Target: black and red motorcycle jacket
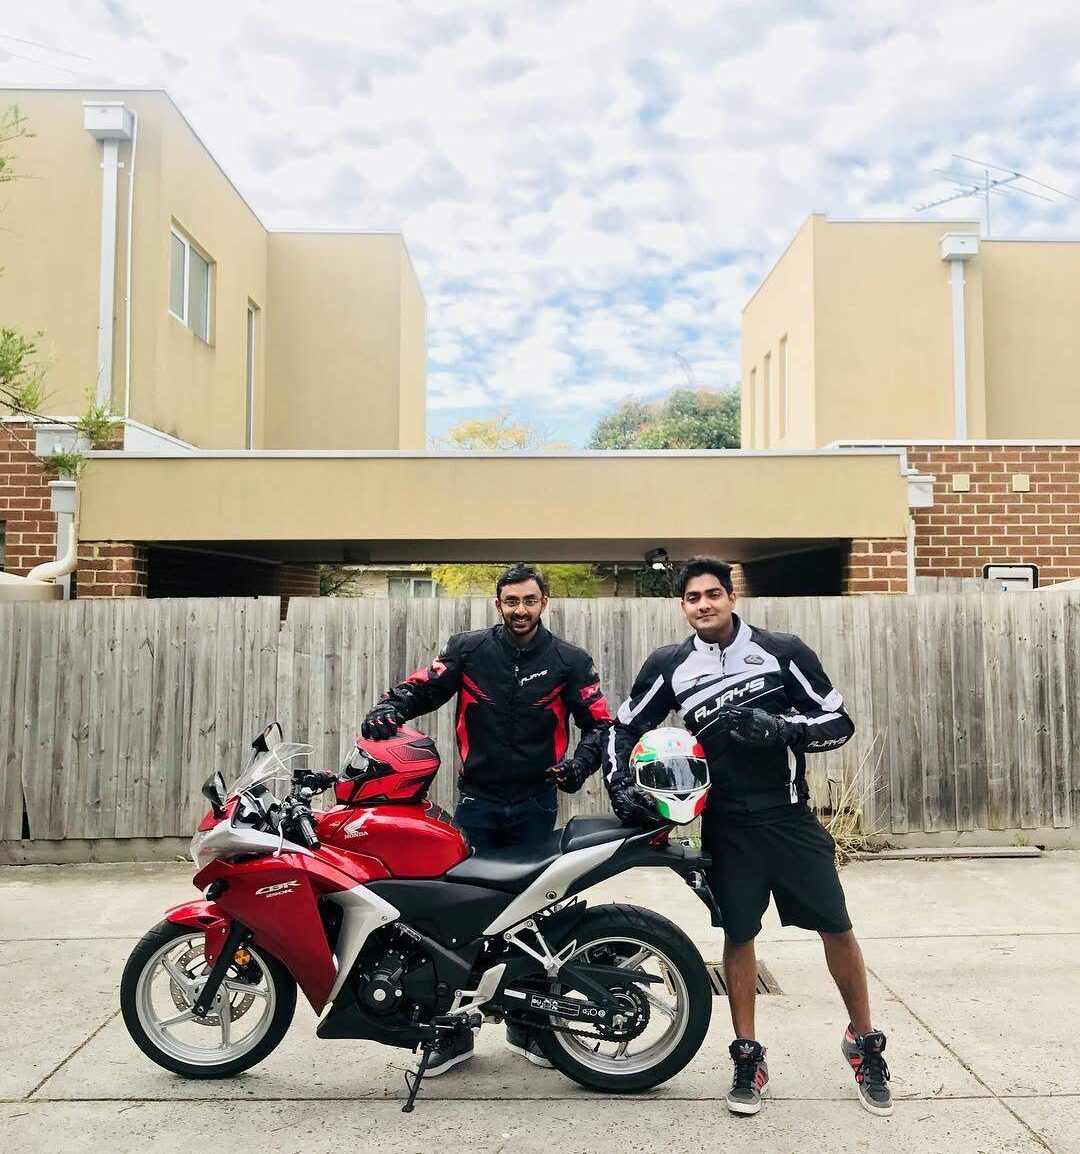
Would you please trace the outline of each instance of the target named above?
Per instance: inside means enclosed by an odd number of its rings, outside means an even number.
[[[459,783],[464,793],[497,801],[516,801],[552,787],[544,772],[563,758],[569,748],[569,720],[572,716],[582,734],[573,756],[591,775],[601,764],[605,738],[612,721],[593,661],[585,651],[554,635],[541,623],[529,644],[519,648],[503,625],[452,636],[432,665],[418,670],[384,694],[379,704],[392,705],[403,721],[436,710],[457,693],[456,731],[462,767]]]
[[[699,739],[709,764],[712,783],[706,807],[706,816],[733,823],[784,820],[807,803],[806,754],[840,748],[855,732],[840,692],[833,686],[814,651],[797,636],[758,629],[733,615],[735,635],[727,647],[706,642],[693,633],[684,642],[655,650],[645,662],[611,730],[605,772],[609,793],[636,782],[629,763],[632,749],[643,733],[662,724],[673,710],[689,732]],[[724,713],[727,706],[755,707],[786,718],[791,736],[787,746],[766,748],[741,745],[731,738]]]

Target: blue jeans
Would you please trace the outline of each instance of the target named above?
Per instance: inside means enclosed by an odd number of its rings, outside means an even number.
[[[473,848],[478,852],[521,846],[544,839],[554,829],[558,812],[557,791],[553,789],[511,803],[488,800],[462,793],[453,818],[465,833]]]

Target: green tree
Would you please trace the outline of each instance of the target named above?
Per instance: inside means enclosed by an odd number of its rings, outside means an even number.
[[[471,564],[441,565],[433,568],[432,575],[446,593],[451,596],[494,595],[496,581],[509,563],[492,564]],[[602,582],[592,566],[584,564],[557,563],[536,565],[544,573],[551,595],[558,597],[589,597],[598,595]]]
[[[675,390],[662,400],[650,403],[631,400],[623,402],[619,407],[599,420],[587,443],[587,448],[605,450],[644,449],[731,449],[740,447],[740,416],[739,393],[734,389],[713,390],[684,388]]]
[[[641,401],[629,400],[619,405],[616,409],[600,418],[595,427],[586,446],[590,450],[626,450],[638,447],[636,443],[644,427],[649,424],[653,416],[654,406]]]
[[[569,448],[567,443],[548,440],[539,428],[527,422],[513,420],[509,413],[501,412],[490,418],[480,418],[465,420],[450,428],[442,437],[432,438],[430,448],[442,450],[481,451],[523,451],[539,449],[553,451]]]

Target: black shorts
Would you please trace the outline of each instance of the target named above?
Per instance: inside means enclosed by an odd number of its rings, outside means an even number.
[[[761,931],[761,919],[773,895],[782,924],[828,933],[842,933],[852,928],[835,864],[835,843],[810,810],[804,808],[787,820],[761,825],[735,825],[716,820],[714,815],[706,814],[702,831],[702,848],[713,856],[710,883],[722,914],[725,932],[734,943],[752,940]]]

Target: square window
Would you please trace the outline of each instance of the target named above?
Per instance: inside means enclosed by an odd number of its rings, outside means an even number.
[[[210,343],[212,300],[212,263],[197,250],[189,239],[174,228],[171,234],[170,287],[170,312],[205,342]]]

